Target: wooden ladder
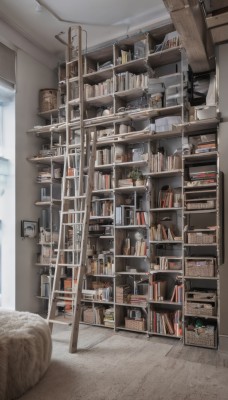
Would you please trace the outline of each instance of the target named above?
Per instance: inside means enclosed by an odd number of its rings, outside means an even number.
[[[82,75],[81,32],[81,27],[69,28],[68,41],[68,54],[66,66],[66,85],[67,89],[66,116],[66,145],[62,185],[60,224],[59,238],[54,278],[48,316],[48,321],[51,331],[54,323],[61,324],[66,324],[72,326],[69,348],[70,353],[77,352],[77,347],[81,309],[81,299],[83,280],[86,270],[87,246],[92,192],[93,188],[94,171],[96,154],[97,133],[95,131],[92,137],[85,133],[83,121],[83,113],[84,95]],[[72,81],[71,70],[73,65],[74,70],[78,71],[77,81],[78,83],[78,100],[80,116],[76,130],[73,130],[71,120],[71,105],[72,91],[70,85]],[[63,287],[63,283],[64,275],[68,275],[71,270],[71,286],[70,290]],[[63,306],[64,312],[62,317],[58,315],[58,307]]]

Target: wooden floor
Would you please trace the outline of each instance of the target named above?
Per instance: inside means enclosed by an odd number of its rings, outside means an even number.
[[[53,338],[53,353],[51,365],[44,377],[36,386],[24,395],[20,400],[130,400],[228,400],[228,354],[213,350],[204,349],[185,346],[179,340],[156,337],[148,338],[144,335],[121,331],[116,333],[112,330],[81,325],[79,337],[79,352],[73,355],[68,352],[70,329],[62,326],[54,327]]]

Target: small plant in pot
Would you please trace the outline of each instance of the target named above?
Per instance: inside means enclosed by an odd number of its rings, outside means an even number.
[[[145,179],[142,173],[138,168],[135,168],[131,170],[128,176],[132,179],[134,187],[135,186],[140,186],[144,185],[144,179]]]

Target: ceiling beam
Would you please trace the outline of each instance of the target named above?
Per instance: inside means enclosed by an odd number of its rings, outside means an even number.
[[[226,12],[214,16],[210,16],[206,18],[207,27],[209,28],[209,29],[228,24],[228,12]]]
[[[215,67],[214,48],[211,38],[208,32],[202,10],[198,0],[162,0],[170,13],[171,18],[176,29],[180,35],[183,46],[186,50],[188,61],[194,73],[195,72],[201,72],[213,69]]]
[[[222,13],[214,15],[208,16],[206,19],[206,23],[211,33],[213,40],[214,44],[216,44],[223,43],[228,41],[228,12],[222,12]]]

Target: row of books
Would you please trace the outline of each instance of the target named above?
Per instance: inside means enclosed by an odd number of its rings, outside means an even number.
[[[149,220],[148,222],[148,213],[144,211],[136,211],[136,225],[144,225],[148,224]]]
[[[180,310],[179,310],[175,312],[159,312],[152,310],[151,309],[150,316],[150,320],[151,322],[150,327],[152,332],[161,334],[165,335],[167,334],[169,335],[182,336],[182,320],[181,322],[182,315]]]
[[[93,216],[112,216],[113,214],[113,201],[111,200],[106,200],[102,201],[98,200],[94,200],[91,204],[91,211],[90,215]]]
[[[146,88],[148,84],[148,78],[147,74],[139,74],[137,75],[132,73],[128,71],[124,72],[116,75],[116,92],[121,91],[128,90],[136,88]]]
[[[166,299],[167,285],[167,281],[154,281],[150,282],[149,291],[149,296],[151,300],[156,301],[163,301]]]
[[[87,261],[87,273],[93,275],[113,275],[114,271],[114,266],[113,268],[114,263],[114,259],[113,254],[109,253],[109,255],[106,255],[104,259],[102,261],[100,253],[97,257],[95,256],[91,258],[89,257]]]
[[[156,172],[169,171],[181,169],[182,163],[181,157],[178,155],[166,155],[160,152],[159,152],[155,154],[152,154],[151,159],[151,165],[150,163],[151,168],[151,172]]]
[[[109,164],[113,163],[113,148],[104,148],[106,149],[101,149],[96,151],[96,155],[95,166],[97,166]]]
[[[110,78],[103,82],[101,82],[95,85],[91,85],[87,84],[84,85],[85,95],[86,99],[97,97],[105,95],[112,94],[113,92],[113,78]]]
[[[174,204],[174,193],[172,188],[171,187],[167,187],[169,188],[165,190],[161,190],[159,191],[158,200],[158,207],[161,208],[172,208]]]
[[[158,224],[156,225],[152,225],[150,228],[150,240],[153,241],[168,241],[166,240],[172,241],[177,240],[177,237],[175,235],[172,227],[166,227],[162,224]]]
[[[171,301],[179,303],[182,303],[183,299],[183,284],[179,285],[175,285],[171,298],[170,302]]]
[[[134,206],[130,206],[122,205],[123,206],[118,206],[116,207],[115,220],[116,225],[144,225],[148,224],[148,213],[144,211],[135,211],[135,207]]]
[[[181,283],[181,279],[177,279],[172,292],[171,298],[168,298],[167,287],[168,289],[168,282],[163,280],[157,280],[153,281],[153,277],[150,282],[149,291],[149,296],[152,301],[170,301],[172,302],[181,303],[183,299],[183,284]]]
[[[138,241],[140,240],[137,240],[135,246],[135,256],[146,256],[147,252],[147,245],[145,241],[144,240]]]
[[[123,250],[122,254],[125,255],[144,256],[146,256],[147,252],[147,243],[143,240],[139,240],[135,241],[134,245],[132,245],[131,240],[130,238],[125,238],[123,245]]]
[[[107,174],[97,171],[95,171],[94,174],[94,190],[112,189],[112,174]]]
[[[116,225],[135,225],[135,208],[134,206],[120,205],[122,206],[117,206],[115,212],[115,221]]]
[[[160,256],[158,262],[158,264],[154,264],[152,265],[152,269],[167,270],[181,270],[182,266],[182,262],[183,261],[179,260],[173,256],[172,258],[170,257]]]

